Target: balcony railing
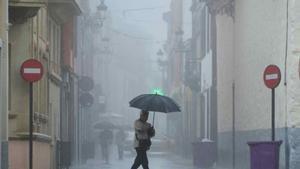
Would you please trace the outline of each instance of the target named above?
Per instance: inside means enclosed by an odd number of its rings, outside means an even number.
[[[80,15],[82,11],[80,4],[75,0],[48,0],[49,8],[51,13],[58,19],[60,19],[61,22],[63,22],[70,18],[70,17]]]
[[[40,7],[44,6],[46,4],[47,0],[9,0],[9,22],[13,24],[16,23],[22,23],[26,21],[29,18],[36,16],[38,11],[39,11]]]

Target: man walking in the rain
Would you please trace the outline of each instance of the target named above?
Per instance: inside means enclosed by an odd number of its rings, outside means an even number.
[[[115,137],[118,150],[118,154],[119,160],[122,160],[123,158],[123,154],[124,142],[126,138],[126,135],[124,129],[121,128],[116,134],[116,137]]]
[[[106,129],[100,133],[100,142],[102,154],[103,159],[105,160],[106,164],[109,164],[109,155],[110,149],[109,149],[113,139],[113,132],[111,131],[112,130]]]
[[[144,169],[149,169],[148,164],[148,160],[146,151],[150,149],[151,143],[151,136],[152,138],[155,134],[155,131],[153,127],[151,127],[151,124],[147,122],[149,114],[149,112],[144,110],[142,110],[140,114],[140,118],[137,120],[136,120],[134,124],[135,132],[134,146],[136,150],[137,154],[134,163],[131,168],[132,169],[137,169],[141,164],[143,168]]]

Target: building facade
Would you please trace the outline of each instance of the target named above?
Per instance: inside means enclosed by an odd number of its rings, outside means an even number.
[[[164,50],[167,56],[166,73],[167,74],[166,79],[166,93],[173,98],[180,104],[182,103],[183,77],[183,61],[182,56],[183,54],[181,50],[182,45],[183,41],[183,0],[172,0],[170,4],[170,11],[165,13],[164,18],[167,24],[167,39],[165,47],[164,45]],[[182,129],[182,121],[179,113],[172,113],[167,116],[167,135],[176,141],[176,143],[180,145],[182,144],[182,140],[180,136],[178,136],[182,134],[183,127]],[[179,152],[181,148],[177,148],[176,151]]]
[[[8,94],[9,102],[8,106],[9,110],[9,167],[21,169],[29,165],[26,152],[28,152],[29,116],[28,110],[29,96],[28,85],[21,77],[19,73],[21,63],[28,59],[33,58],[39,60],[44,65],[44,75],[42,79],[34,84],[33,95],[34,93],[34,115],[33,124],[34,128],[33,165],[34,168],[42,168],[49,169],[68,167],[62,165],[62,157],[63,152],[59,143],[67,138],[62,137],[63,131],[61,131],[62,125],[69,124],[64,117],[70,115],[71,110],[62,109],[61,102],[62,93],[65,93],[64,85],[62,68],[67,64],[72,67],[71,61],[67,63],[63,61],[72,59],[72,47],[65,41],[65,37],[70,38],[68,32],[64,32],[64,29],[72,29],[73,16],[80,14],[79,4],[75,1],[71,0],[62,2],[60,1],[51,0],[49,1],[10,1],[9,6],[9,21],[11,25],[9,32],[9,87]]]
[[[0,159],[0,166],[5,169],[8,168],[8,114],[8,30],[9,26],[8,17],[8,0],[4,0],[0,2],[0,11],[1,9],[0,18],[0,58],[1,56],[0,63],[0,108],[1,106],[0,112],[1,127],[0,134],[1,138]]]
[[[260,1],[204,0],[195,2],[193,6],[195,15],[201,17],[194,22],[193,29],[199,30],[200,37],[199,44],[195,42],[196,56],[201,57],[200,66],[201,102],[201,122],[201,138],[208,138],[217,142],[218,158],[218,164],[223,167],[245,169],[250,167],[248,141],[271,141],[271,92],[263,83],[263,72],[268,64],[277,64],[281,70],[282,76],[281,84],[276,89],[276,140],[282,140],[280,162],[280,168],[295,168],[299,166],[297,151],[299,141],[296,136],[298,132],[298,119],[294,114],[299,111],[299,95],[295,86],[299,84],[299,57],[297,57],[299,46],[299,25],[297,9],[299,9],[299,2],[291,0],[281,1]],[[207,107],[206,103],[207,97],[213,105]],[[210,90],[212,98],[208,94],[205,90]],[[212,68],[206,66],[212,64]],[[211,54],[212,60],[208,59]]]

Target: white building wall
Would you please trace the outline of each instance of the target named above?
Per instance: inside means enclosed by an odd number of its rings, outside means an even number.
[[[271,127],[271,90],[265,87],[263,80],[263,72],[266,66],[270,64],[274,64],[278,65],[282,72],[284,71],[285,56],[286,8],[286,1],[263,0],[265,1],[257,0],[236,0],[235,15],[235,62],[234,69],[235,67],[236,91],[236,124],[237,130],[244,130],[267,129]],[[276,128],[284,127],[285,123],[285,103],[284,84],[282,81],[278,88],[276,88]]]
[[[276,139],[285,141],[281,147],[280,164],[280,168],[285,168],[288,161],[291,169],[299,168],[300,164],[299,128],[300,124],[300,79],[299,75],[300,61],[300,1],[294,0],[277,1],[271,0],[235,0],[235,8],[234,21],[227,16],[221,14],[217,15],[217,29],[218,99],[218,136],[219,163],[224,166],[230,168],[233,159],[227,155],[235,152],[236,164],[237,168],[247,168],[250,166],[249,161],[249,150],[247,145],[247,141],[271,140],[271,90],[264,85],[263,78],[263,72],[266,66],[270,64],[275,64],[280,67],[282,76],[281,83],[276,89]],[[236,128],[235,139],[232,132],[232,103],[232,83],[235,82],[235,112],[236,116],[235,121]],[[288,48],[286,57],[286,35],[288,29]],[[235,140],[235,145],[231,144]]]
[[[300,64],[300,9],[300,2],[296,0],[290,0],[289,17],[290,21],[289,22],[289,47],[287,61],[287,99],[288,97],[287,111],[289,112],[288,117],[288,126],[291,127],[295,128],[296,127],[300,127],[300,87],[299,89],[300,83],[300,74],[299,70]]]
[[[218,103],[218,132],[224,132],[232,130],[233,104],[233,91],[232,87],[234,79],[233,80],[234,71],[233,67],[234,63],[234,31],[233,18],[225,15],[218,15],[216,19],[217,21],[217,67],[218,67],[217,71],[217,75],[218,79],[217,85],[218,97],[217,95]]]
[[[299,53],[300,45],[300,2],[297,0],[289,0],[289,13],[288,11],[289,17],[289,30],[288,37],[289,37],[287,61],[287,111],[289,132],[288,133],[288,138],[290,150],[289,159],[290,157],[290,169],[298,169],[300,165],[300,153],[299,155],[300,147],[299,145],[300,139],[299,135],[300,131],[300,99],[300,79],[299,75],[300,57],[299,58],[300,52]]]

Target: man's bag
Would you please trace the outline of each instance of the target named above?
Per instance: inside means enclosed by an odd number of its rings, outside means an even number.
[[[149,137],[149,139],[138,139],[137,134],[136,133],[135,136],[138,141],[139,146],[138,147],[145,149],[143,148],[148,149],[149,149],[152,143]]]
[[[139,147],[144,148],[149,148],[150,147],[152,143],[150,139],[140,139],[139,142]]]
[[[150,127],[147,132],[148,132],[148,136],[150,137],[154,137],[155,135],[155,131],[154,127]]]

